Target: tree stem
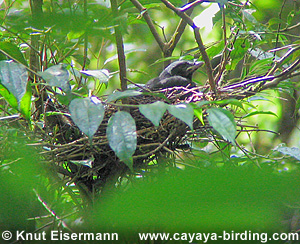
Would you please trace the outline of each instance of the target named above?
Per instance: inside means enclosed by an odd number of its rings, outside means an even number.
[[[115,34],[117,49],[118,58],[119,68],[120,74],[119,72],[120,77],[121,89],[123,91],[127,89],[126,67],[126,60],[125,56],[124,49],[123,39],[120,26],[120,21],[118,20],[116,20]],[[112,14],[113,12],[113,17],[116,19],[119,15],[117,0],[110,0],[111,4]]]

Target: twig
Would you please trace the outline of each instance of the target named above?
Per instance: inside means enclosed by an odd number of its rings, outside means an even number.
[[[220,8],[221,8],[222,16],[222,27],[223,31],[224,45],[226,48],[227,44],[227,40],[226,25],[226,20],[225,11],[224,4],[222,7],[221,4],[219,4]]]
[[[275,86],[281,81],[286,79],[288,75],[291,75],[291,71],[292,72],[299,68],[300,60],[300,58],[294,62],[294,63],[284,70],[283,71],[281,74],[274,76],[276,75],[267,75],[259,77],[252,78],[239,83],[234,84],[226,86],[222,88],[222,91],[227,91],[238,88],[242,88],[248,86],[248,85],[257,83],[262,82],[262,85],[260,89],[265,89],[270,88]],[[270,83],[264,84],[268,81],[272,81]]]
[[[280,37],[279,33],[281,28],[281,23],[279,23],[278,26],[276,37],[275,45],[276,49],[278,47],[279,35]],[[286,0],[284,0],[281,7],[278,17],[281,21],[281,17],[283,10],[283,9],[286,3]],[[276,52],[274,52],[274,56],[273,56],[275,60],[276,55]]]
[[[20,116],[19,114],[15,114],[15,115],[6,116],[4,117],[0,117],[0,121],[7,120],[17,119],[21,117]]]
[[[273,75],[276,70],[284,60],[296,51],[300,49],[300,45],[298,45],[294,48],[295,47],[290,48],[290,50],[285,53],[279,60],[275,60],[273,66],[269,71],[267,74],[268,75]],[[276,52],[276,51],[281,49],[282,48],[277,48],[273,50],[272,50],[275,54]]]
[[[130,83],[144,91],[150,92],[152,91],[148,89],[132,81],[128,79],[127,78],[128,83],[129,81]]]
[[[21,37],[19,33],[16,33],[12,31],[8,28],[2,25],[0,25],[0,28],[2,28],[7,32],[12,34],[22,41],[24,43],[29,46],[31,50],[32,48],[34,52],[35,51],[38,54],[36,55],[40,55],[39,50],[38,50],[27,41],[23,38]]]
[[[288,27],[285,28],[278,31],[279,32],[284,32],[292,30],[296,28],[300,27],[300,22],[292,26]]]
[[[183,7],[179,8],[178,7],[179,11],[184,12],[188,10],[192,9],[196,6],[204,2],[211,2],[213,1],[201,0],[198,0],[194,1],[190,3],[184,5]]]
[[[61,221],[62,224],[64,228],[65,228],[69,231],[73,233],[73,232],[61,218],[56,215],[56,214],[48,205],[41,197],[35,189],[33,189],[35,194],[37,197],[39,201],[48,212],[56,219],[60,221]]]
[[[183,34],[187,24],[187,22],[182,19],[180,19],[180,21],[175,31],[170,40],[167,44],[166,52],[165,57],[171,56],[177,44],[181,38],[182,34]],[[189,17],[192,14],[193,8],[191,7],[186,10],[184,10]],[[196,2],[191,2],[194,3]]]
[[[165,44],[158,33],[151,19],[147,9],[137,0],[130,0],[135,7],[139,10],[141,14],[144,18],[152,34],[155,39],[161,50],[162,51],[164,52],[165,48]]]
[[[171,132],[168,136],[158,147],[151,151],[145,154],[141,155],[133,156],[133,159],[143,158],[148,157],[155,153],[163,147],[164,147],[171,137],[175,134],[175,130]]]
[[[76,43],[71,47],[69,51],[68,51],[61,57],[60,58],[56,63],[60,63],[63,62],[64,58],[65,60],[67,56],[68,57],[70,53],[71,53],[77,48],[81,41],[82,41],[83,37],[80,37]],[[84,65],[83,66],[84,68]]]
[[[248,4],[249,0],[247,0],[245,3],[240,5],[232,2],[230,1],[228,1],[228,3],[234,6],[239,7],[244,7]]]
[[[35,49],[30,49],[29,65],[30,69],[35,71],[36,72],[41,71],[41,65],[40,61],[41,53],[40,51],[39,52],[38,56],[35,50],[40,50],[40,49],[40,45],[39,43],[40,39],[39,35],[32,35],[31,38],[31,44],[34,48]],[[44,16],[43,15],[43,7],[42,9],[43,1],[41,0],[31,0],[29,1],[30,5],[31,15],[33,23],[33,27],[38,29],[42,29],[43,27],[42,25]],[[44,85],[36,85],[35,88],[37,89],[33,89],[33,95],[39,99],[35,100],[34,104],[36,109],[36,113],[34,116],[34,120],[37,120],[44,110],[44,102],[47,96],[47,94],[44,89]],[[32,83],[38,83],[40,78],[33,73],[30,73],[29,78]]]
[[[85,29],[84,38],[84,44],[83,53],[84,51],[83,56],[83,61],[82,70],[84,70],[87,62],[87,58],[88,46],[88,37],[87,28]],[[88,19],[87,8],[87,0],[84,0],[83,2],[84,14],[84,18],[87,19]]]
[[[221,60],[217,75],[215,79],[216,85],[218,86],[223,73],[226,68],[226,66],[228,63],[229,58],[235,42],[236,42],[238,36],[239,30],[240,29],[238,29],[234,37],[234,39],[231,44],[231,46],[229,49],[229,43],[227,42],[222,53]]]

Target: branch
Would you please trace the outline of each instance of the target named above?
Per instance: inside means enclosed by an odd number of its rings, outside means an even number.
[[[182,19],[180,19],[180,21],[171,39],[168,43],[167,46],[168,46],[167,51],[171,55],[173,52],[177,44],[181,38],[182,35],[186,27],[187,23],[187,22]],[[187,12],[186,10],[186,13],[189,17],[192,14],[193,8],[189,8]]]
[[[85,70],[87,61],[88,51],[88,35],[87,28],[85,29],[84,38],[84,45],[83,52],[84,50],[83,57],[83,61],[82,70]],[[84,9],[84,17],[87,21],[88,18],[87,5],[87,0],[85,0],[83,1]]]
[[[278,45],[279,39],[280,34],[279,34],[281,27],[281,23],[279,22],[276,36],[275,46],[277,49]],[[286,3],[286,0],[284,0],[281,7],[278,17],[279,20],[282,20],[282,14],[284,7]],[[276,52],[274,52],[274,60],[276,56]]]
[[[41,55],[39,51],[39,36],[37,35],[32,35],[31,38],[31,46],[35,48],[34,49],[30,49],[30,53],[29,66],[32,70],[37,71],[35,72],[40,71],[40,61]],[[31,15],[33,23],[33,27],[38,29],[42,29],[44,27],[40,24],[42,23],[43,15],[43,8],[42,10],[43,1],[41,0],[30,0],[29,3],[30,3]],[[34,82],[35,78],[36,77],[30,77]]]
[[[281,64],[282,66],[283,61],[295,52],[299,50],[300,49],[300,45],[290,45],[292,46],[287,46],[286,48],[290,47],[290,49],[279,59],[274,61],[273,67],[269,70],[268,75],[273,75],[274,73]],[[276,48],[272,50],[268,51],[270,52],[274,52],[275,54],[278,50],[282,50],[284,48],[280,47],[282,48]]]
[[[117,48],[118,60],[119,64],[121,88],[122,90],[123,91],[127,89],[126,69],[126,60],[124,50],[123,40],[121,32],[119,20],[116,24],[118,25],[114,28],[115,30],[115,35]],[[113,17],[116,19],[118,16],[118,7],[117,0],[110,0],[111,4],[112,14],[113,12]]]
[[[261,90],[263,90],[275,87],[282,81],[286,79],[292,77],[300,75],[298,74],[300,73],[293,74],[291,73],[300,68],[300,58],[297,60],[291,65],[287,68],[272,81],[263,85],[261,88]]]
[[[298,22],[298,23],[292,26],[288,27],[285,28],[278,31],[279,32],[284,32],[292,30],[296,28],[300,27],[300,22]]]
[[[160,144],[159,145],[158,147],[151,151],[145,154],[141,155],[133,156],[133,160],[134,159],[149,157],[151,155],[155,154],[158,151],[163,147],[166,145],[166,144],[175,133],[175,131],[172,131],[164,141]]]
[[[196,6],[204,2],[212,2],[214,1],[202,0],[196,0],[192,2],[187,4],[180,8],[178,8],[179,11],[184,12],[188,10],[192,9]]]
[[[39,83],[39,77],[34,74],[41,70],[41,58],[40,45],[39,43],[40,39],[39,35],[32,35],[30,38],[31,42],[31,46],[35,49],[30,49],[29,68],[35,72],[29,74],[29,80],[33,83]],[[45,29],[42,25],[44,16],[43,15],[43,10],[42,8],[43,4],[43,0],[30,0],[29,3],[30,3],[31,15],[33,23],[33,27],[39,29]],[[35,120],[39,118],[40,114],[42,114],[44,110],[44,102],[47,98],[47,94],[44,89],[44,85],[37,85],[33,91],[33,95],[37,98],[34,103],[36,108],[36,113],[34,117]]]
[[[160,48],[163,53],[166,45],[165,44],[158,33],[151,19],[147,9],[137,0],[131,0],[132,4],[141,12],[141,14],[144,18],[152,34]]]
[[[234,92],[233,97],[236,98],[241,97],[239,98],[244,98],[253,95],[258,92],[267,89],[276,87],[280,82],[289,78],[294,77],[300,75],[300,72],[294,73],[293,75],[293,72],[299,69],[300,69],[300,58],[298,58],[295,62],[281,72],[279,75],[268,75],[268,72],[265,76],[252,78],[238,83],[226,86],[220,89],[220,92]],[[251,86],[255,84],[258,84],[255,86]]]
[[[189,25],[193,28],[194,32],[194,35],[199,49],[203,59],[205,63],[206,70],[208,77],[210,88],[215,94],[216,92],[216,88],[211,65],[209,58],[205,50],[205,47],[202,40],[198,26],[196,26],[192,19],[186,14],[185,13],[180,11],[180,9],[176,8],[173,4],[166,0],[161,0],[166,6],[174,12],[181,18]]]
[[[67,229],[69,231],[73,233],[73,232],[63,220],[58,216],[57,215],[50,207],[41,197],[35,189],[33,189],[34,192],[38,200],[46,210],[48,212],[57,220],[61,222],[63,227]]]
[[[215,78],[216,85],[218,86],[221,78],[223,74],[226,69],[226,65],[228,64],[230,58],[231,52],[233,49],[235,43],[237,39],[239,31],[239,28],[235,34],[233,30],[230,32],[234,33],[234,38],[233,40],[230,45],[227,41],[226,43],[223,50],[220,61],[220,66],[219,64],[218,72]],[[229,48],[229,44],[230,46]]]

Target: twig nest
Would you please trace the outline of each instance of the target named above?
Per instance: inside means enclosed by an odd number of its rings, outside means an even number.
[[[106,133],[108,122],[112,115],[122,108],[116,104],[107,104],[105,107],[105,112],[103,120],[94,136],[91,143],[70,118],[68,108],[59,104],[56,100],[52,100],[47,103],[46,112],[60,112],[46,117],[44,128],[48,135],[45,139],[49,151],[44,152],[54,165],[59,167],[58,171],[66,176],[71,178],[77,183],[84,184],[89,190],[93,190],[95,185],[97,185],[98,190],[112,177],[116,177],[127,171],[126,165],[118,159],[114,152],[109,145]],[[140,112],[138,106],[131,105],[150,104],[159,100],[173,104],[199,99],[199,95],[193,87],[190,91],[186,88],[181,89],[175,88],[163,90],[166,98],[149,95],[143,95],[127,98],[128,103],[131,107],[126,108],[136,123],[137,145],[133,158],[133,167],[146,167],[150,161],[154,159],[153,155],[159,155],[167,151],[171,151],[175,150],[177,146],[183,142],[186,133],[189,128],[186,123],[176,118],[168,112],[165,113],[160,121],[159,126],[156,126]]]

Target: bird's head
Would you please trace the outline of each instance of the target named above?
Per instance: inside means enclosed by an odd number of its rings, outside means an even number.
[[[192,78],[193,73],[204,64],[202,61],[190,62],[192,61],[183,60],[179,60],[181,61],[176,61],[168,65],[163,71],[160,75],[159,78],[162,79],[167,78],[173,76],[180,76],[188,79],[191,80]]]

